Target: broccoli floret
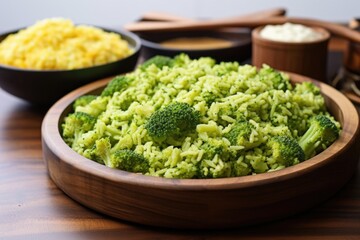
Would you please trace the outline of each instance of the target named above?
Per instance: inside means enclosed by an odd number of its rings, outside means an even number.
[[[83,107],[87,105],[92,101],[98,97],[95,95],[83,95],[76,99],[74,103],[73,104],[73,109],[75,110],[78,106],[82,106]]]
[[[114,78],[109,82],[103,91],[102,90],[101,96],[111,96],[115,93],[127,88],[129,84],[130,80],[130,79],[125,76],[121,75]]]
[[[206,143],[202,145],[201,148],[202,150],[203,148],[204,152],[202,159],[206,159],[211,160],[213,159],[215,155],[221,155],[223,152],[223,146],[219,145],[212,145],[208,143]]]
[[[230,153],[226,144],[222,140],[214,138],[210,138],[200,146],[200,149],[203,150],[202,161],[199,162],[197,176],[200,178],[212,178],[227,177],[231,176],[231,164],[229,160],[230,156]],[[208,163],[211,162],[211,164]]]
[[[249,175],[252,171],[250,164],[248,164],[240,160],[237,160],[232,162],[232,176],[236,176],[234,177],[240,176],[244,176]]]
[[[296,140],[287,136],[275,136],[270,139],[267,145],[271,150],[271,154],[272,152],[271,158],[273,163],[277,163],[283,166],[287,167],[296,164],[305,160],[305,154],[303,150],[297,142]]]
[[[142,69],[146,69],[148,67],[153,64],[157,66],[157,68],[161,69],[165,66],[172,67],[174,63],[174,59],[166,56],[158,55],[151,58],[144,62],[141,66]]]
[[[145,157],[131,150],[125,149],[121,150],[116,150],[112,156],[112,161],[116,168],[127,171],[132,172],[141,173],[145,174],[149,169],[149,164]]]
[[[205,91],[202,95],[203,98],[207,105],[207,106],[211,106],[212,103],[217,101],[217,96],[214,94],[208,91],[206,93]]]
[[[227,160],[229,157],[229,153],[226,148],[226,144],[221,140],[218,140],[213,138],[209,138],[200,148],[204,150],[204,155],[203,153],[202,159],[206,159],[211,160],[217,155],[223,160]]]
[[[301,147],[305,153],[305,159],[309,159],[318,153],[322,151],[332,144],[339,136],[340,129],[336,125],[330,118],[324,115],[317,115],[309,120],[310,125],[304,135],[300,138],[298,142]]]
[[[200,113],[188,104],[179,102],[175,102],[168,105],[163,108],[156,111],[151,115],[145,126],[147,130],[149,135],[156,141],[161,142],[169,138],[176,138],[180,136],[184,136],[184,133],[190,132],[195,130],[200,120]]]
[[[101,164],[104,164],[103,160],[99,157],[96,155],[97,151],[96,148],[96,144],[93,144],[92,146],[85,149],[84,150],[81,155],[82,155],[86,158],[90,159],[97,162]]]
[[[273,89],[286,91],[287,90],[291,90],[292,88],[292,86],[289,80],[290,79],[285,78],[281,73],[272,68],[267,65],[263,65],[263,66],[259,71],[259,73],[258,73],[261,78],[267,81],[267,79],[271,80],[273,84]]]
[[[93,129],[94,126],[96,122],[96,118],[86,113],[80,112],[76,112],[68,115],[65,119],[63,124],[62,125],[62,134],[64,139],[66,143],[74,149],[77,150],[79,146],[77,146],[78,144],[78,140],[82,135],[83,134]]]
[[[112,151],[112,146],[109,138],[101,138],[96,141],[95,146],[92,151],[90,155],[93,156],[93,160],[103,164],[111,168],[115,168],[131,172],[138,172],[143,174],[147,172],[149,168],[149,164],[145,158],[141,155],[133,151],[128,149],[124,149]]]
[[[115,168],[115,165],[111,157],[111,144],[109,138],[101,138],[97,140],[96,139],[95,146],[92,150],[91,154],[88,154],[94,157],[93,158],[92,160],[94,160],[107,166],[113,168]]]
[[[252,131],[253,126],[247,121],[245,120],[241,120],[237,122],[236,122],[229,132],[226,135],[225,133],[225,137],[229,139],[230,143],[233,145],[242,145],[238,143],[242,141],[243,143],[244,139],[248,140]]]
[[[257,138],[252,141],[250,139],[253,130],[255,130],[255,126],[248,121],[243,119],[241,119],[236,122],[228,133],[224,135],[230,142],[233,145],[244,146],[245,149],[250,149],[259,146],[262,142],[262,135],[259,131],[257,137]]]

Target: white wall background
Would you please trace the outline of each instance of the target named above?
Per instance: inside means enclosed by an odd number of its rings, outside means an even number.
[[[245,1],[237,0],[52,0],[0,0],[0,32],[8,31],[21,27],[31,25],[38,20],[51,17],[62,17],[69,18],[78,23],[86,23],[106,27],[120,27],[124,24],[135,20],[140,17],[142,13],[149,11],[164,11],[188,17],[207,18],[217,18],[229,16],[234,16],[259,10],[277,7],[286,7],[288,16],[308,17],[337,22],[347,23],[352,17],[360,17],[360,0],[250,0]]]

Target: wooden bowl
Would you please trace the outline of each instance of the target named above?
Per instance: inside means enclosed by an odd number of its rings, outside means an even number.
[[[226,29],[215,31],[210,30],[192,31],[167,31],[160,34],[156,33],[138,33],[139,36],[142,42],[142,50],[141,54],[145,60],[157,55],[161,55],[173,57],[181,53],[184,53],[190,56],[190,58],[197,58],[205,56],[214,58],[217,62],[226,61],[236,61],[241,62],[250,59],[251,55],[251,34],[248,29],[235,28],[231,29]],[[204,49],[198,49],[176,48],[163,46],[161,42],[172,39],[181,38],[185,38],[189,39],[196,38],[204,38],[202,37],[221,39],[232,43],[232,46]]]
[[[90,208],[113,217],[132,222],[160,227],[199,229],[228,228],[261,223],[283,218],[308,209],[332,196],[347,182],[354,172],[359,159],[359,116],[354,106],[345,96],[335,89],[324,83],[313,81],[320,87],[330,111],[342,125],[343,129],[338,140],[327,149],[313,158],[299,164],[277,171],[250,176],[216,179],[168,179],[137,174],[109,168],[81,156],[66,145],[60,134],[59,129],[64,117],[71,111],[71,104],[78,97],[85,94],[96,94],[100,92],[108,81],[104,80],[82,87],[65,96],[49,109],[42,123],[42,138],[43,156],[49,175],[56,185],[73,199]],[[297,75],[291,74],[293,82],[312,81],[308,78]]]
[[[314,31],[320,32],[322,37],[320,39],[308,42],[284,42],[269,40],[261,37],[260,32],[264,27],[258,27],[252,31],[252,63],[254,66],[261,67],[264,63],[276,69],[299,74],[306,76],[322,81],[326,82],[327,66],[327,48],[330,35],[328,31],[322,28],[317,28],[313,27]]]
[[[141,47],[141,41],[135,34],[125,31],[118,31],[102,28],[104,30],[110,32],[114,32],[121,35],[122,39],[126,40],[134,51],[131,55],[125,58],[109,63],[91,67],[71,70],[36,70],[19,68],[0,64],[0,87],[7,92],[34,105],[49,107],[57,100],[76,88],[94,81],[103,78],[131,71],[134,69],[137,63]],[[0,42],[6,38],[10,34],[16,33],[21,29],[0,35]]]

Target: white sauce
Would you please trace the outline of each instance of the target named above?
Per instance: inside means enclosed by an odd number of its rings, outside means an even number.
[[[322,34],[309,27],[299,24],[286,23],[282,25],[268,25],[263,28],[260,32],[260,36],[265,39],[276,41],[287,42],[309,42],[317,40],[321,38]]]

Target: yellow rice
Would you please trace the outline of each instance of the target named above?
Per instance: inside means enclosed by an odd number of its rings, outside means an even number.
[[[43,70],[68,70],[89,67],[103,64],[115,61],[126,57],[132,53],[132,49],[128,45],[127,41],[123,40],[119,34],[110,32],[106,32],[99,28],[83,25],[75,25],[71,20],[59,18],[52,18],[39,21],[34,25],[8,36],[5,40],[0,43],[0,64],[21,68]]]

